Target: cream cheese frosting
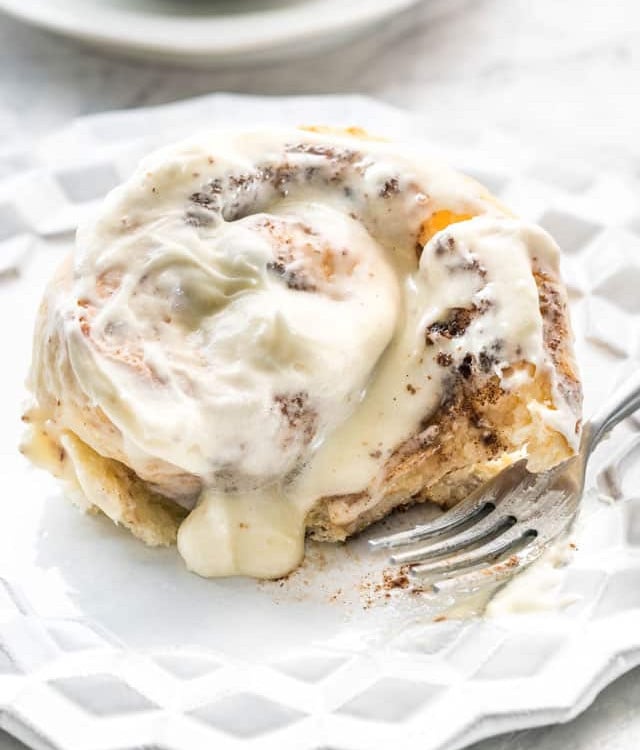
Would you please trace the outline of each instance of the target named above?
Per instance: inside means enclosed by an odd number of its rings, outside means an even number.
[[[557,380],[543,341],[543,325],[532,267],[557,273],[558,247],[545,231],[506,214],[481,186],[410,146],[297,129],[205,133],[150,155],[127,182],[108,196],[96,219],[78,230],[72,288],[51,293],[49,327],[62,332],[72,376],[90,403],[100,408],[120,434],[127,465],[142,475],[157,461],[195,478],[197,490],[177,499],[193,510],[179,529],[178,547],[189,568],[205,576],[241,574],[275,578],[296,568],[304,553],[305,515],[321,497],[368,491],[373,504],[386,461],[442,401],[452,364],[463,372],[468,357],[511,388],[511,362],[523,360]],[[576,448],[575,413],[556,386],[554,406],[540,416]],[[38,389],[56,391],[59,367],[35,358],[32,373]],[[455,218],[442,229],[428,220],[441,213]]]

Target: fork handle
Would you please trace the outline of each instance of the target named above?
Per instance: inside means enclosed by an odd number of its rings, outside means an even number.
[[[640,367],[624,381],[604,402],[596,411],[590,420],[587,427],[588,432],[587,436],[589,449],[592,450],[609,432],[616,425],[640,408]]]

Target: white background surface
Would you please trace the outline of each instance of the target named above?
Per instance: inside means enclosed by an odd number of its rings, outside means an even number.
[[[158,103],[216,90],[268,93],[364,92],[425,114],[429,131],[438,140],[463,137],[468,128],[497,131],[548,154],[550,162],[577,157],[590,164],[610,164],[621,172],[640,174],[640,5],[634,0],[619,0],[614,3],[597,0],[540,0],[536,3],[512,0],[428,0],[423,10],[389,26],[382,36],[371,37],[329,55],[293,63],[223,71],[182,70],[110,58],[0,18],[0,144],[42,133],[80,114],[108,109]],[[640,737],[640,669],[613,684],[581,718],[565,726],[533,730],[482,742],[474,750],[619,750],[636,748]],[[0,738],[0,748],[21,747]]]

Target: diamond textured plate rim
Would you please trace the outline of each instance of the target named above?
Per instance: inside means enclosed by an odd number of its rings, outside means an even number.
[[[563,567],[545,563],[538,578],[525,574],[495,599],[490,617],[434,622],[435,602],[394,590],[390,596],[375,594],[381,564],[364,552],[365,538],[339,549],[313,545],[306,567],[285,584],[203,580],[185,573],[174,550],[149,550],[102,519],[81,515],[65,501],[53,480],[29,467],[16,454],[23,375],[29,357],[31,321],[44,283],[72,242],[75,225],[94,210],[103,193],[127,174],[145,151],[192,130],[194,123],[318,122],[368,125],[380,133],[414,137],[433,136],[435,125],[364,97],[263,98],[215,95],[163,107],[84,118],[21,152],[3,156],[21,168],[5,170],[0,186],[0,256],[13,270],[0,277],[0,316],[14,322],[4,333],[13,365],[0,371],[0,469],[15,512],[5,514],[0,530],[0,727],[36,746],[76,750],[240,748],[372,750],[400,742],[407,750],[453,750],[493,734],[570,719],[587,706],[604,686],[640,662],[640,520],[638,420],[629,420],[594,456],[581,517],[570,541],[577,547]],[[520,214],[549,226],[567,246],[563,261],[585,384],[587,413],[638,362],[640,302],[627,292],[628,279],[640,278],[637,189],[612,174],[590,174],[582,163],[574,180],[566,162],[556,174],[547,153],[543,168],[537,156],[504,137],[470,136],[436,150],[441,156],[484,182]],[[508,610],[523,606],[522,589],[539,602],[531,611],[514,615]],[[16,242],[29,244],[30,253],[11,253]]]

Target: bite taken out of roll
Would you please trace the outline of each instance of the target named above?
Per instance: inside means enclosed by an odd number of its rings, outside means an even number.
[[[48,285],[37,320],[29,385],[34,401],[23,417],[30,424],[22,451],[62,480],[70,497],[83,508],[102,512],[150,545],[176,543],[189,569],[205,576],[247,575],[274,579],[293,570],[303,559],[305,533],[319,540],[341,541],[389,513],[396,506],[427,500],[449,506],[510,463],[526,455],[531,471],[541,471],[574,455],[579,441],[581,392],[573,354],[565,291],[558,274],[558,247],[544,230],[514,217],[478,183],[447,168],[413,145],[368,139],[362,130],[294,129],[208,132],[147,156],[130,180],[109,194],[94,219],[79,229],[75,250]]]

